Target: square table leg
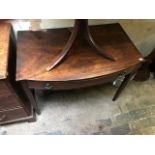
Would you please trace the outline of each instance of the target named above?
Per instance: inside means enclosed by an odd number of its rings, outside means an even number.
[[[35,98],[32,91],[30,91],[32,90],[28,88],[28,85],[26,81],[21,81],[21,85],[28,98],[30,102],[33,106],[35,111],[39,114],[40,114],[40,110],[37,103],[36,102]]]

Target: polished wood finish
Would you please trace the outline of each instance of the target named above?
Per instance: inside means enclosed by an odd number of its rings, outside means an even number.
[[[0,125],[2,125],[19,121],[26,121],[33,120],[33,108],[21,87],[19,84],[15,82],[15,76],[16,50],[14,37],[12,31],[11,25],[6,23],[4,24],[0,24],[0,73],[0,78],[1,76],[0,83]]]
[[[76,19],[75,24],[70,37],[66,44],[64,48],[60,53],[53,61],[49,67],[47,67],[47,71],[49,71],[54,68],[61,63],[64,59],[69,53],[70,51],[71,53],[71,48],[73,47],[75,42],[76,42],[77,39],[81,39],[81,38],[86,40],[91,46],[93,49],[94,47],[94,51],[97,52],[103,57],[110,60],[115,61],[115,59],[107,53],[103,53],[105,52],[100,49],[100,48],[95,42],[90,32],[88,24],[88,19]]]
[[[83,88],[91,86],[98,85],[111,82],[115,80],[123,71],[122,71],[108,75],[104,77],[103,76],[95,78],[79,80],[65,81],[35,81],[29,80],[27,81],[28,85],[29,88],[31,89],[36,88],[34,89],[45,90],[51,90],[55,91],[62,90],[70,90],[74,89]],[[128,74],[132,72],[135,67],[136,66],[129,68],[125,70],[124,71]],[[139,66],[138,64],[137,67]]]
[[[125,72],[126,73],[126,77],[122,84],[118,89],[114,97],[114,101],[122,91],[128,82],[131,76],[129,75],[133,75],[140,66],[143,59],[142,55],[138,51],[127,35],[119,24],[107,24],[109,25],[90,26],[90,32],[94,41],[100,47],[100,51],[107,55],[109,55],[116,61],[111,61],[108,59],[103,59],[99,52],[93,52],[97,50],[90,45],[88,41],[83,37],[77,37],[73,47],[67,49],[67,56],[61,64],[54,67],[50,72],[45,69],[50,65],[51,61],[56,62],[57,59],[61,54],[66,44],[71,34],[70,29],[66,28],[56,29],[52,29],[40,31],[22,31],[18,33],[17,50],[17,65],[16,80],[28,86],[26,87],[30,89],[53,90],[65,90],[82,88],[90,86],[97,85],[105,83],[112,82],[121,74]],[[35,107],[36,111],[38,110],[37,104]],[[32,95],[31,98],[32,101]]]
[[[60,53],[64,47],[67,41],[70,36],[70,32],[68,28],[60,29],[56,29],[44,31],[34,31],[36,32],[28,31],[22,31],[18,33],[17,54],[17,70],[16,77],[17,81],[25,80],[44,81],[64,81],[83,80],[105,76],[121,71],[134,66],[140,63],[140,59],[142,56],[133,44],[129,38],[123,30],[119,24],[111,24],[107,25],[95,26],[90,26],[90,31],[97,44],[99,45],[104,52],[109,54],[115,58],[115,61],[111,61],[104,59],[94,52],[94,49],[89,46],[84,40],[78,40],[75,44],[75,46],[71,49],[72,51],[68,56],[64,63],[58,66],[54,69],[50,71],[45,71],[51,61],[51,59],[55,59]]]

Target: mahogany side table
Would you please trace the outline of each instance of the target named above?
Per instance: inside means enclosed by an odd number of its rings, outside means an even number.
[[[15,66],[16,56],[16,51],[15,42],[12,30],[11,25],[6,23],[4,24],[0,23],[0,125],[22,121],[34,121],[35,119],[32,105],[28,99],[26,95],[19,84],[15,82],[15,72],[16,64]]]
[[[123,74],[124,78],[121,84],[118,88],[113,98],[114,101],[119,95],[140,66],[142,62],[143,58],[142,56],[131,41],[120,25],[116,23],[116,24],[99,25],[95,26],[90,26],[90,32],[95,41],[100,47],[104,51],[104,55],[108,54],[116,61],[111,61],[107,59],[102,58],[99,53],[95,53],[93,48],[84,39],[80,38],[80,39],[77,38],[70,50],[67,57],[63,61],[61,64],[49,71],[46,70],[51,62],[51,60],[55,60],[60,54],[68,40],[71,34],[71,28],[52,29],[39,31],[21,31],[18,33],[17,48],[17,63],[16,80],[20,82],[28,93],[31,90],[39,89],[40,90],[65,90],[82,88],[86,87],[115,81],[119,76]],[[35,100],[32,95],[29,95],[30,99],[34,102]],[[40,111],[35,102],[35,107],[38,112]]]

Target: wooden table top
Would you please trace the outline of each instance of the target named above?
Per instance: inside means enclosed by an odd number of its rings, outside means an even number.
[[[9,48],[9,44],[11,25],[9,23],[5,23],[5,24],[0,23],[0,79],[2,79],[6,78],[8,74],[7,70],[8,64],[8,60]]]
[[[80,40],[76,42],[71,50],[72,50],[64,62],[54,69],[48,72],[46,69],[54,58],[62,50],[66,43],[69,38],[71,29],[66,28],[46,30],[42,31],[21,31],[18,33],[17,48],[17,67],[16,80],[18,81],[22,80],[43,81],[61,81],[80,80],[94,78],[109,75],[123,70],[131,67],[140,63],[139,59],[143,57],[142,56],[131,41],[122,28],[119,24],[106,24],[108,25],[90,26],[90,30],[93,37],[96,42],[101,48],[103,51],[108,53],[114,57],[116,61],[115,62],[105,59],[99,55],[89,46],[87,42]]]

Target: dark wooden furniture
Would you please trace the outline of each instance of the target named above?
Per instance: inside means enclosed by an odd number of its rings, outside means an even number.
[[[138,70],[138,71],[134,79],[134,80],[139,81],[145,81],[149,79],[150,77],[151,71],[154,75],[154,79],[155,77],[155,49],[153,49],[153,50],[149,55],[145,57],[145,60],[141,66]]]
[[[2,24],[1,22],[0,27],[0,125],[16,122],[21,121],[33,121],[34,119],[33,108],[29,101],[24,92],[21,88],[19,84],[15,82],[15,62],[16,57],[15,44],[11,26],[10,24]]]
[[[56,62],[60,56],[67,42],[70,37],[72,30],[69,28],[54,29],[39,31],[22,31],[18,33],[17,50],[17,68],[16,79],[22,83],[27,91],[30,89],[32,90],[36,89],[45,90],[66,90],[73,89],[82,88],[90,86],[97,85],[109,82],[112,82],[119,77],[122,73],[125,77],[123,81],[117,90],[114,96],[113,100],[115,100],[121,92],[131,78],[136,72],[140,65],[143,60],[142,56],[133,44],[127,35],[119,24],[107,24],[109,25],[90,26],[90,31],[91,35],[95,42],[100,48],[100,53],[95,51],[94,47],[90,46],[89,42],[83,37],[77,37],[74,42],[74,46],[71,46],[67,55],[61,64],[53,67],[46,70],[52,62],[50,61]],[[104,55],[109,55],[116,61],[112,61],[106,58],[101,57],[103,51]],[[34,102],[33,96],[30,95],[30,97]],[[36,103],[34,103],[36,109],[38,110]],[[52,69],[51,71],[48,70]]]
[[[103,53],[105,52],[98,46],[93,38],[89,29],[88,23],[88,19],[76,19],[75,22],[73,29],[69,38],[65,46],[64,47],[64,48],[57,57],[54,58],[56,59],[53,59],[51,64],[48,68],[47,66],[47,71],[49,71],[54,68],[62,62],[63,62],[63,61],[68,54],[72,51],[71,48],[73,48],[74,44],[77,41],[75,40],[81,39],[85,39],[90,46],[94,49],[94,51],[101,55],[104,58],[112,61],[116,61],[115,60],[112,56],[107,53]]]
[[[149,67],[149,71],[153,73],[154,75],[154,79],[155,77],[155,48],[147,58],[150,62]]]

